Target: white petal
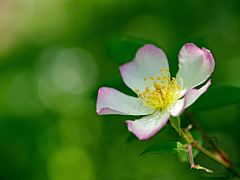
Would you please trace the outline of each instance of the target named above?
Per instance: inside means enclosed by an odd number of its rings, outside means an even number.
[[[151,77],[156,78],[161,75],[160,68],[166,70],[168,67],[168,62],[165,53],[160,49],[153,45],[148,45],[144,46],[138,50],[136,56],[133,61],[127,63],[120,67],[120,71],[125,84],[133,90],[137,89],[141,91],[139,92],[144,92],[146,87],[144,81],[145,76],[147,78]]]
[[[155,109],[145,106],[143,102],[138,98],[128,96],[112,88],[103,87],[99,89],[97,101],[97,112],[99,115],[106,114],[113,114],[132,115],[147,115],[153,113]]]
[[[126,122],[128,126],[128,130],[134,134],[141,140],[146,140],[155,135],[167,122],[170,116],[170,113],[164,111],[164,113],[158,110],[152,114],[148,116],[146,116],[138,120],[133,121],[127,120]]]
[[[196,86],[202,83],[208,79],[212,73],[214,69],[215,63],[212,55],[209,51],[204,48],[200,49],[195,45],[191,43],[187,44],[185,44],[180,51],[179,56],[179,70],[177,74],[183,79],[183,92],[182,90],[181,95],[185,94],[187,90],[191,89]],[[178,83],[180,83],[181,82],[177,79]]]
[[[199,89],[192,89],[187,91],[185,95],[186,101],[186,106],[185,108],[189,107],[192,104],[205,92],[206,92],[208,88],[211,84],[211,80],[209,80],[205,85],[198,90]]]
[[[185,96],[184,98],[183,98],[179,100],[177,100],[176,104],[170,111],[172,116],[177,117],[181,115],[185,108],[186,102]]]

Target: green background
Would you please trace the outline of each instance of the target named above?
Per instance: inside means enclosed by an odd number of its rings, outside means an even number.
[[[190,165],[179,161],[177,155],[148,154],[139,157],[139,154],[151,144],[160,140],[176,140],[180,137],[173,129],[166,127],[155,136],[147,141],[132,141],[126,145],[126,141],[129,135],[125,120],[133,120],[140,117],[109,115],[100,117],[96,113],[96,102],[98,88],[102,86],[113,87],[130,95],[134,94],[124,84],[120,76],[119,66],[133,59],[137,48],[143,43],[152,43],[163,49],[169,59],[170,69],[173,74],[177,71],[179,50],[186,43],[194,43],[199,47],[204,47],[212,51],[216,64],[214,73],[211,77],[213,85],[229,85],[240,87],[239,69],[240,65],[240,1],[229,0],[211,1],[204,0],[200,1],[154,0],[145,1],[141,0],[41,0],[8,0],[0,2],[0,180],[86,180],[90,179],[109,180],[157,180],[217,178],[230,180],[232,175],[219,165],[201,154],[196,157],[195,162],[214,171],[212,175],[200,170],[190,170]],[[236,166],[240,166],[239,158],[239,149],[240,103],[215,109],[209,108],[193,112],[194,116],[210,136],[225,149]],[[219,100],[227,98],[230,94],[226,91],[218,96]],[[182,122],[183,127],[187,126],[187,122],[183,117]],[[204,142],[204,147],[209,148],[208,144]]]

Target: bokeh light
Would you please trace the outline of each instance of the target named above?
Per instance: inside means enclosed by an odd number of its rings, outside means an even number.
[[[132,46],[137,47],[143,42],[151,42],[163,49],[169,60],[171,74],[177,73],[178,63],[178,53],[183,44],[192,42],[198,46],[210,49],[216,61],[216,67],[212,77],[212,85],[226,84],[240,87],[239,73],[240,61],[240,22],[240,3],[236,1],[206,1],[177,1],[155,0],[151,1],[137,0],[88,0],[2,0],[0,4],[0,161],[0,180],[123,180],[194,179],[199,180],[203,179],[205,172],[190,169],[189,163],[181,163],[176,155],[151,155],[137,156],[153,142],[164,140],[178,140],[179,136],[175,131],[168,127],[152,138],[147,141],[133,141],[127,144],[128,131],[125,120],[132,120],[138,117],[112,115],[108,116],[97,116],[96,111],[96,101],[98,88],[104,86],[116,88],[130,95],[134,94],[122,81],[119,71],[120,66],[133,58],[135,52],[130,52]],[[215,109],[208,109],[194,112],[194,116],[210,136],[224,147],[236,166],[240,167],[239,156],[239,114],[240,103]],[[195,160],[196,164],[203,164],[217,174],[225,175],[223,179],[232,179],[231,174],[219,165],[200,153]],[[187,127],[187,122],[182,116],[182,126]],[[130,50],[123,54],[121,49],[126,47]],[[209,148],[208,144],[204,142],[204,147]]]

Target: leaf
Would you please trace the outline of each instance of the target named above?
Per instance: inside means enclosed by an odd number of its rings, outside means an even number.
[[[114,61],[120,64],[122,64],[121,65],[133,60],[138,49],[146,44],[154,44],[153,42],[145,39],[137,38],[132,36],[126,35],[117,35],[113,37],[111,37],[113,38],[109,41],[107,51],[110,58]]]
[[[203,142],[203,140],[201,134],[199,134],[197,130],[194,129],[190,131],[194,139],[194,140],[198,141],[198,145],[202,146]],[[188,153],[180,152],[178,155],[178,156],[180,160],[180,161],[185,162],[189,162],[189,157]],[[192,154],[194,159],[197,155],[198,155],[199,151],[197,148],[193,147],[192,150]],[[186,142],[182,137],[179,141],[184,144],[186,143]]]
[[[181,137],[180,131],[181,127],[180,129],[180,119],[181,118],[177,117],[170,116],[170,119],[169,119],[171,123],[171,124],[174,128],[179,134]]]
[[[159,154],[160,154],[164,153],[169,154],[179,153],[181,151],[179,150],[187,151],[186,147],[182,144],[179,142],[165,141],[162,141],[155,143],[151,145],[144,151],[139,155],[148,154],[154,153]]]
[[[195,109],[214,108],[225,106],[237,103],[240,103],[240,88],[226,85],[215,85],[210,86],[206,93],[203,94],[191,107],[191,108],[195,110]]]

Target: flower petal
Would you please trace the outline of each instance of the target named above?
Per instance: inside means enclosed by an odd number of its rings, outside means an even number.
[[[127,63],[120,67],[120,71],[125,84],[133,90],[137,89],[141,92],[145,91],[146,86],[145,85],[144,80],[145,76],[147,78],[152,77],[156,78],[161,75],[160,68],[166,70],[168,67],[168,62],[165,53],[160,49],[153,45],[148,44],[144,46],[137,51],[136,56],[133,61]]]
[[[211,80],[209,80],[205,85],[198,90],[199,89],[192,89],[187,91],[185,95],[186,100],[186,104],[185,108],[189,107],[192,104],[205,92],[206,92],[208,88],[211,84]]]
[[[128,96],[112,88],[103,87],[101,88],[100,88],[98,92],[97,105],[97,112],[99,115],[106,114],[114,114],[133,115],[147,115],[153,113],[155,109],[145,106],[143,102],[138,98]]]
[[[170,111],[172,116],[177,117],[181,115],[185,108],[186,104],[186,98],[185,97],[183,98],[179,100],[178,99],[175,105]]]
[[[157,111],[150,115],[134,121],[127,120],[126,122],[128,126],[128,130],[134,134],[140,139],[138,140],[146,140],[155,135],[167,122],[170,116],[170,113],[157,110]]]
[[[204,48],[200,49],[195,45],[191,43],[189,43],[184,45],[180,51],[179,56],[179,70],[177,74],[183,79],[183,90],[181,94],[181,96],[185,94],[187,90],[191,89],[196,86],[202,83],[208,79],[214,70],[215,63],[212,54],[208,50]],[[178,83],[180,82],[178,79]]]

